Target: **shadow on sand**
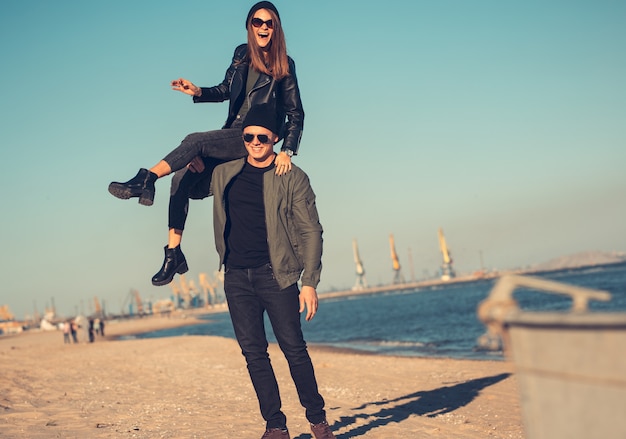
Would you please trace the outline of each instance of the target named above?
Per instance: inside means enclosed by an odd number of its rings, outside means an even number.
[[[481,390],[497,383],[509,377],[509,372],[498,375],[470,380],[456,385],[443,387],[428,391],[420,391],[390,400],[369,402],[351,409],[356,413],[352,416],[343,416],[332,424],[331,429],[335,432],[346,427],[350,430],[340,434],[336,434],[337,439],[355,438],[364,435],[373,429],[393,423],[398,423],[413,415],[433,417],[451,412],[468,404],[475,399]],[[293,439],[310,439],[312,435],[302,434]],[[385,406],[369,414],[367,409],[377,408],[377,406]],[[358,420],[361,425],[355,426]]]

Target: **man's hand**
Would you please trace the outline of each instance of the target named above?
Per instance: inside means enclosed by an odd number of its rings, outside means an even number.
[[[176,90],[192,96],[201,96],[201,88],[196,86],[191,82],[183,78],[179,78],[171,81],[171,86],[173,90]]]
[[[280,152],[276,157],[275,162],[275,174],[279,176],[287,173],[291,171],[292,166],[291,162],[291,158],[284,152]]]
[[[315,288],[308,286],[302,286],[299,296],[300,306],[299,312],[301,313],[305,310],[305,306],[307,311],[306,316],[306,321],[310,321],[315,315],[317,311],[318,307],[318,297]]]
[[[192,160],[187,166],[190,171],[195,173],[199,173],[203,172],[205,168],[204,163],[201,157],[197,156],[192,159]]]

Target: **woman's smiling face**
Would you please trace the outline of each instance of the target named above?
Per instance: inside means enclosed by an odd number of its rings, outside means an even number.
[[[258,46],[264,49],[268,48],[273,34],[273,27],[268,26],[267,22],[272,20],[272,17],[268,10],[264,9],[260,9],[256,11],[252,19],[259,19],[263,21],[262,25],[260,27],[256,27],[251,24],[250,25],[254,34],[256,42]]]

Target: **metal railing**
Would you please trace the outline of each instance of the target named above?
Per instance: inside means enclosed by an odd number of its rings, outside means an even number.
[[[576,286],[529,276],[511,275],[504,275],[496,282],[489,295],[479,306],[477,312],[479,318],[486,326],[487,332],[477,340],[480,349],[493,350],[498,350],[502,349],[503,330],[508,318],[521,312],[517,302],[513,298],[514,290],[520,287],[568,296],[572,299],[571,313],[583,313],[588,311],[589,300],[607,301],[611,299],[611,294],[605,291]]]

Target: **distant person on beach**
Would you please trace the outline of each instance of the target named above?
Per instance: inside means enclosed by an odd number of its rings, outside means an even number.
[[[243,139],[248,156],[219,165],[215,169],[212,182],[215,244],[220,258],[220,265],[225,267],[224,289],[236,337],[242,350],[266,426],[262,439],[289,439],[285,415],[281,410],[281,401],[277,382],[268,354],[268,343],[264,325],[264,312],[268,314],[277,341],[288,362],[299,398],[316,439],[335,439],[327,422],[323,398],[319,393],[313,367],[301,329],[300,315],[306,308],[306,321],[311,320],[318,311],[318,299],[316,289],[321,277],[322,231],[315,203],[315,196],[306,174],[294,164],[290,173],[280,176],[275,173],[276,154],[272,149],[279,139],[280,123],[270,105],[262,104],[250,108],[243,122]],[[298,286],[298,280],[302,280],[302,290]]]
[[[222,83],[213,87],[199,87],[182,77],[171,82],[172,89],[193,96],[193,103],[229,101],[228,116],[222,129],[188,135],[180,145],[149,170],[141,168],[135,177],[125,183],[113,182],[109,185],[109,193],[123,200],[139,196],[139,204],[152,205],[155,192],[155,180],[176,171],[172,179],[169,204],[168,237],[162,268],[152,277],[152,283],[157,286],[169,284],[176,273],[182,274],[188,271],[188,265],[180,246],[188,212],[189,199],[200,199],[210,196],[210,182],[213,169],[217,164],[245,156],[246,152],[242,140],[242,121],[250,106],[263,103],[269,104],[273,113],[280,121],[277,134],[284,139],[281,151],[275,158],[275,173],[282,176],[291,170],[291,157],[297,154],[303,128],[304,114],[296,74],[294,61],[287,55],[286,43],[278,10],[270,1],[261,1],[252,6],[245,22],[248,42],[237,47]]]
[[[71,344],[70,336],[71,330],[71,324],[68,320],[63,323],[63,328],[64,344]]]
[[[88,321],[88,341],[92,344],[95,340],[94,321],[94,320],[90,318]]]
[[[77,332],[79,328],[78,323],[74,320],[73,319],[70,325],[70,330],[72,339],[75,344],[78,343]]]

